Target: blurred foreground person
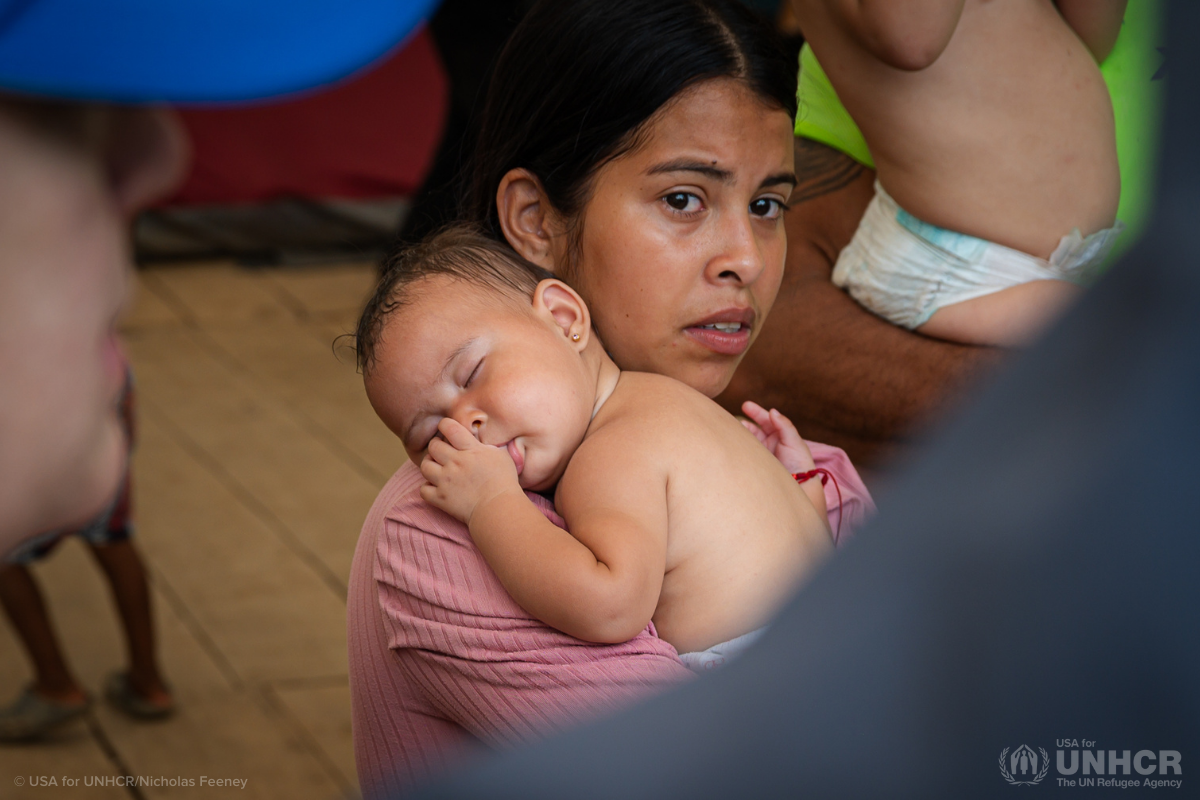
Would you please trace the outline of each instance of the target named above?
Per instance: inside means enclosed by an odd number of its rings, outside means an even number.
[[[1014,797],[1013,783],[1040,784],[1037,794],[1080,797],[1079,786],[1179,788],[1200,750],[1200,644],[1193,632],[1200,599],[1200,495],[1196,491],[1200,427],[1200,247],[1194,234],[1200,211],[1200,154],[1193,134],[1200,122],[1200,55],[1189,41],[1200,29],[1200,5],[1178,2],[1171,7],[1168,104],[1157,217],[1141,242],[1038,345],[1018,359],[976,406],[941,436],[879,505],[886,510],[788,605],[756,647],[723,671],[602,722],[454,777],[418,797],[557,798],[767,797],[908,798]],[[1037,754],[1036,771],[1013,769],[1016,752]]]
[[[358,2],[352,15],[330,0],[258,4],[245,8],[184,1],[154,7],[134,0],[0,0],[0,199],[0,473],[0,559],[34,536],[109,519],[127,463],[127,445],[118,410],[127,375],[114,328],[132,281],[126,228],[135,213],[174,187],[186,168],[187,145],[173,115],[154,104],[235,101],[293,92],[341,78],[395,47],[432,6],[430,0]],[[5,601],[33,598],[18,571],[5,570]]]

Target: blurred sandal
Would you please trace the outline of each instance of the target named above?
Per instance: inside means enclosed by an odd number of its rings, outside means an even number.
[[[138,720],[154,720],[163,719],[173,714],[175,710],[175,704],[169,696],[166,704],[155,703],[133,689],[126,672],[117,672],[110,675],[105,686],[105,697],[111,705],[126,715]]]
[[[86,715],[91,705],[91,698],[85,697],[81,702],[65,703],[39,695],[30,684],[12,704],[0,710],[0,742],[19,742],[36,740],[61,727]]]

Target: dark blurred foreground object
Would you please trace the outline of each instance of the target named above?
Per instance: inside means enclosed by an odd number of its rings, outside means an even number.
[[[1176,2],[1171,8],[1168,104],[1158,218],[1141,242],[1040,345],[1016,362],[973,408],[944,433],[879,504],[884,513],[789,604],[756,648],[725,670],[611,719],[483,765],[416,795],[431,798],[725,798],[730,797],[1011,798],[1022,792],[1009,781],[1039,782],[1036,794],[1080,797],[1080,780],[1097,780],[1096,771],[1059,774],[1058,763],[1106,753],[1103,780],[1184,780],[1191,787],[1200,751],[1200,465],[1200,147],[1200,55],[1189,39],[1200,32],[1200,5]],[[1007,757],[1024,746],[1039,754],[1038,773],[1014,769]],[[1180,753],[1178,773],[1171,767],[1162,750]]]
[[[423,181],[441,136],[448,103],[446,77],[428,32],[422,29],[380,62],[332,87],[282,102],[246,107],[184,109],[180,115],[195,148],[193,169],[181,191],[141,216],[134,230],[138,261],[231,256],[248,263],[288,263],[335,258],[370,258],[390,244],[409,207],[409,200]]]

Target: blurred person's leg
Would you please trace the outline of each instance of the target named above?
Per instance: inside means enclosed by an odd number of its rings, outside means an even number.
[[[39,587],[25,563],[13,562],[0,566],[0,601],[34,669],[34,681],[23,689],[9,704],[0,709],[0,742],[20,742],[38,739],[87,713],[91,700],[75,679],[66,663]],[[53,549],[51,544],[41,554]]]
[[[128,689],[153,707],[168,711],[173,708],[173,700],[159,669],[153,627],[152,607],[144,565],[131,540],[125,539],[107,544],[89,544],[91,550],[106,576],[120,617],[126,640],[129,668],[126,674]]]
[[[135,718],[150,719],[166,716],[173,711],[174,703],[159,669],[154,636],[152,606],[145,566],[133,542],[131,467],[128,461],[121,487],[107,515],[80,533],[106,577],[124,631],[129,669],[110,676],[105,687],[106,698],[121,711]],[[126,388],[120,402],[121,419],[126,438],[132,453],[136,437],[136,391],[132,369],[126,365]]]
[[[43,596],[30,570],[22,564],[8,564],[0,568],[0,601],[34,668],[35,678],[31,689],[44,698],[63,705],[84,707],[87,702],[86,694],[72,674],[61,651]]]

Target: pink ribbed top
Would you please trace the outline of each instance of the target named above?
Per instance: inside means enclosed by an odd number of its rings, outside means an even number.
[[[468,749],[483,744],[498,748],[518,744],[619,708],[648,693],[691,677],[671,645],[657,637],[652,624],[634,639],[616,646],[582,642],[532,619],[509,597],[474,545],[464,525],[420,500],[418,489],[424,481],[415,466],[408,462],[386,483],[369,512],[357,546],[350,577],[347,613],[353,732],[357,768],[364,799],[392,796],[413,782],[443,768]],[[816,464],[832,470],[841,485],[844,506],[839,512],[831,484],[826,487],[832,525],[841,512],[843,537],[873,509],[868,492],[842,450],[812,443]],[[554,524],[566,527],[547,500],[531,493],[530,497]]]

